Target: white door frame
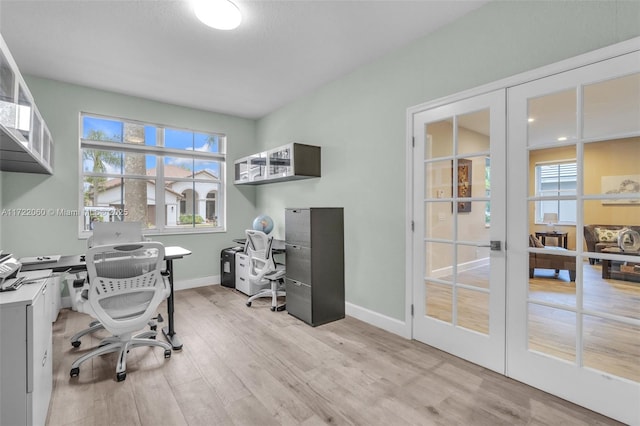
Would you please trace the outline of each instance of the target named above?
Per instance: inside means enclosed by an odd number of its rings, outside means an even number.
[[[625,41],[542,67],[454,94],[423,103],[407,108],[405,128],[405,216],[406,220],[405,233],[405,309],[404,324],[394,323],[384,325],[394,332],[407,338],[412,338],[413,269],[412,253],[413,249],[413,196],[414,192],[413,183],[413,141],[414,115],[423,111],[500,89],[505,89],[541,78],[629,53],[640,49],[640,36]]]
[[[395,327],[404,337],[413,338],[414,268],[413,256],[414,238],[414,219],[413,214],[414,208],[413,201],[414,193],[413,178],[414,180],[413,150],[414,116],[420,112],[500,89],[505,89],[559,73],[640,50],[640,36],[635,38],[590,52],[549,65],[468,90],[411,107],[407,109],[405,157],[406,170],[405,179],[405,215],[406,219],[405,234],[405,315],[403,327]],[[509,241],[504,244],[508,247]]]

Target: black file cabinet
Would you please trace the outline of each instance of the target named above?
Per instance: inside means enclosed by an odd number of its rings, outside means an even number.
[[[292,315],[313,326],[319,325],[343,318],[345,314],[344,285],[344,229],[343,208],[288,208],[285,212],[286,281],[286,301],[287,311]]]

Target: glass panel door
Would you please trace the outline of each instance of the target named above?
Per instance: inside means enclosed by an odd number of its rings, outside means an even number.
[[[505,92],[501,90],[432,109],[414,115],[414,216],[417,220],[414,235],[414,338],[496,371],[504,372],[505,300],[505,180],[497,171],[505,171]]]
[[[507,329],[507,375],[629,424],[640,423],[640,255],[640,185],[640,54],[636,52],[511,88],[508,93],[509,149],[508,190],[510,256],[507,279],[509,283]]]

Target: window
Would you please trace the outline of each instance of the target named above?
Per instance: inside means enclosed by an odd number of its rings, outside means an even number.
[[[541,200],[536,203],[536,223],[541,224],[545,213],[557,213],[559,223],[571,224],[575,224],[576,220],[576,203],[575,199],[577,184],[577,169],[575,161],[568,162],[560,162],[537,164],[535,168],[536,188],[536,197],[549,198]],[[565,199],[569,197],[574,199]]]
[[[103,117],[82,113],[81,120],[82,190],[80,228],[82,232],[91,230],[95,221],[141,221],[146,229],[159,233],[224,231],[225,149],[226,135],[215,133],[205,133],[128,120]]]

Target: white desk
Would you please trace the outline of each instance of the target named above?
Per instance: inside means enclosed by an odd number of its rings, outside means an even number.
[[[193,253],[189,250],[178,246],[167,246],[165,249],[165,258],[170,286],[170,295],[167,300],[168,312],[168,326],[162,329],[163,333],[174,350],[181,350],[183,345],[176,334],[174,326],[174,304],[173,275],[173,260],[182,258]],[[36,264],[24,265],[21,271],[34,271],[44,269],[50,269],[54,272],[79,271],[86,270],[86,263],[83,255],[69,255],[67,256],[61,256],[57,262],[51,262]]]

